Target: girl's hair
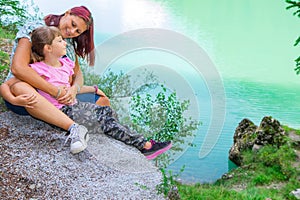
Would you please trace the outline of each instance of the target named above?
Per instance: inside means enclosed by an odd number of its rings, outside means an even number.
[[[87,30],[83,32],[83,33],[76,37],[71,39],[76,53],[79,56],[83,58],[85,57],[89,60],[89,65],[93,66],[95,61],[94,42],[94,25],[92,15],[90,11],[84,6],[80,6],[78,7],[74,7],[70,10],[70,14],[73,15],[77,16],[81,18],[85,21],[87,26]],[[60,15],[56,15],[50,14],[45,17],[44,20],[47,26],[54,26],[58,27],[59,25],[60,20],[65,14]]]
[[[57,27],[51,26],[44,26],[34,29],[32,32],[31,38],[32,46],[32,56],[33,62],[36,62],[44,60],[45,56],[43,51],[46,44],[51,45],[54,39],[59,36],[63,36],[62,35],[60,31]]]

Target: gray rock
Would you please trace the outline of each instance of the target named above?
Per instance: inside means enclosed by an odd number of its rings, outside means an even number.
[[[229,152],[229,159],[237,165],[240,166],[242,161],[241,152],[247,149],[251,149],[253,147],[255,140],[255,132],[257,128],[257,127],[251,120],[247,119],[243,119],[239,124],[235,131],[234,136],[234,142]]]
[[[295,196],[296,199],[300,199],[300,188],[298,189],[297,189],[291,192],[291,194]]]
[[[90,139],[88,148],[79,154],[73,155],[69,152],[69,145],[64,147],[64,142],[66,138],[65,132],[28,116],[20,116],[10,112],[0,113],[0,128],[8,130],[4,138],[0,139],[1,148],[6,150],[0,154],[0,160],[5,163],[1,166],[2,175],[17,175],[29,183],[27,188],[22,188],[20,192],[11,195],[18,195],[19,199],[128,199],[165,199],[162,195],[157,194],[156,186],[161,183],[162,176],[157,167],[155,167],[152,161],[148,161],[136,148],[126,145],[107,136],[101,133],[97,134],[90,134]],[[31,189],[33,193],[26,191]],[[25,196],[25,194],[31,194],[31,196]],[[4,195],[3,190],[0,195]],[[6,196],[10,193],[6,191]]]
[[[263,145],[254,144],[252,148],[253,153],[254,152],[258,152],[263,146]]]
[[[285,142],[284,138],[285,134],[285,132],[283,128],[281,126],[279,121],[269,116],[267,116],[263,118],[257,131],[256,130],[257,137],[255,141],[255,144],[260,145],[265,145],[269,144],[273,145],[277,145],[278,147],[284,144]]]

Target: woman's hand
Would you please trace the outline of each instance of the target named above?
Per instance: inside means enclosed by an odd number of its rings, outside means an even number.
[[[36,96],[36,94],[21,94],[23,95],[19,95],[15,97],[12,103],[15,105],[20,106],[22,106],[28,108],[33,108],[35,103],[37,103]]]

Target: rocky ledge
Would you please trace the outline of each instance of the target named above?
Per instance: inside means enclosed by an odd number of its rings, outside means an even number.
[[[147,160],[137,149],[110,138],[101,133],[97,134],[90,134],[90,139],[88,148],[79,154],[73,155],[69,152],[69,145],[65,146],[64,142],[66,138],[65,132],[52,127],[45,123],[34,119],[28,116],[19,116],[11,112],[5,112],[0,114],[0,195],[0,199],[78,199],[164,199],[162,195],[157,194],[156,186],[160,184],[162,179],[161,173],[153,164],[153,162]]]

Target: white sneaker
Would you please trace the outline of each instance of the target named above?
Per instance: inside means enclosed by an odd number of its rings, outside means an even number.
[[[89,139],[89,136],[87,132],[88,132],[87,128],[81,125],[76,125],[70,130],[70,135],[67,137],[66,141],[68,141],[69,137],[71,139],[70,152],[74,154],[78,153],[82,151],[87,147],[87,143]]]

